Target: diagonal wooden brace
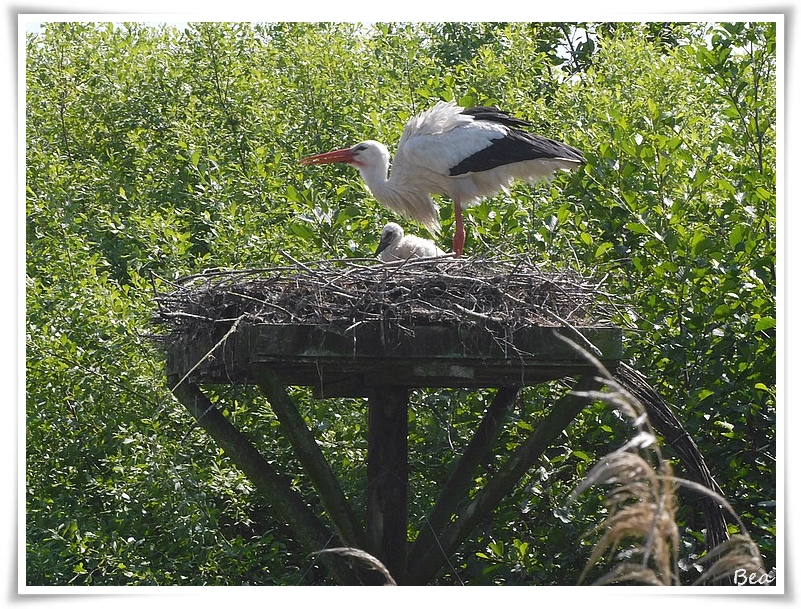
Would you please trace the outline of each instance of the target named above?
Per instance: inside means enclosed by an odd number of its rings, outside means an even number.
[[[432,580],[441,567],[478,524],[487,518],[507,494],[511,492],[521,478],[536,462],[542,454],[590,400],[572,392],[559,399],[551,411],[538,425],[535,430],[510,458],[500,471],[496,473],[465,507],[459,510],[454,521],[449,524],[440,535],[436,543],[427,548],[421,548],[414,562],[409,562],[405,583],[409,585],[422,585]],[[573,387],[574,392],[584,392],[598,389],[601,383],[592,374],[585,374]]]
[[[370,550],[364,530],[342,490],[336,478],[296,405],[288,394],[276,375],[267,367],[259,367],[257,374],[259,387],[269,402],[280,423],[282,432],[292,445],[300,461],[318,493],[322,504],[343,543],[349,546],[368,551]]]
[[[175,396],[196,419],[199,425],[207,432],[254,485],[258,491],[294,532],[305,551],[309,554],[340,544],[333,533],[309,507],[299,493],[292,488],[290,480],[276,471],[264,458],[247,438],[232,425],[213,405],[208,398],[197,386],[187,382],[177,383],[177,377],[171,377],[170,381]],[[355,574],[336,560],[324,560],[340,583],[352,585],[360,582]]]
[[[465,498],[473,483],[475,473],[477,468],[490,452],[501,430],[508,413],[519,392],[519,387],[504,387],[499,389],[472,438],[444,485],[436,502],[422,524],[417,538],[409,553],[409,564],[416,564],[423,554],[434,547],[461,501]]]

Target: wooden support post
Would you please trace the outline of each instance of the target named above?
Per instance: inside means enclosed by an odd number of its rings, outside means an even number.
[[[370,552],[384,564],[398,583],[403,583],[406,567],[407,525],[408,516],[407,501],[408,473],[408,389],[395,387],[378,387],[372,389],[369,398],[368,431],[367,494],[367,534],[370,541]]]
[[[405,582],[409,585],[423,585],[431,581],[449,557],[469,535],[471,531],[491,513],[547,448],[569,424],[590,400],[583,396],[575,395],[571,392],[554,405],[551,411],[496,475],[476,494],[472,501],[456,514],[456,519],[443,531],[437,543],[423,549],[414,563],[410,563]],[[587,374],[580,379],[572,389],[577,392],[584,392],[598,388],[600,384],[593,374]]]

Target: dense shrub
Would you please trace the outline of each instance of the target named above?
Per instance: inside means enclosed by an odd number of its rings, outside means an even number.
[[[627,329],[626,356],[674,404],[732,504],[750,527],[769,567],[775,564],[776,516],[775,405],[776,60],[775,23],[688,24],[252,24],[196,23],[181,31],[152,24],[49,23],[41,34],[29,34],[26,51],[27,335],[26,580],[29,585],[98,584],[294,584],[315,581],[308,559],[250,484],[201,431],[186,432],[192,421],[164,386],[162,354],[150,339],[154,289],[169,290],[169,279],[205,268],[259,266],[285,260],[281,251],[300,259],[370,255],[382,224],[394,217],[371,198],[350,167],[311,170],[297,165],[301,156],[369,138],[396,142],[408,117],[441,99],[500,106],[532,121],[538,130],[586,151],[586,168],[548,184],[525,185],[468,210],[468,252],[527,251],[549,264],[597,273],[621,302],[616,322]],[[587,495],[567,513],[562,504],[593,462],[626,439],[615,414],[601,404],[586,409],[517,490],[462,548],[436,583],[574,584],[590,553],[581,533],[603,516],[600,496]],[[418,391],[411,404],[412,524],[434,495],[423,481],[440,478],[487,405],[487,393]],[[298,389],[295,395],[350,494],[358,499],[364,464],[364,403],[344,400],[329,409]],[[241,386],[212,394],[228,416],[293,475],[301,489],[308,486],[261,398]],[[520,444],[551,390],[531,388],[502,440],[510,450]],[[702,534],[691,513],[680,511],[683,556],[697,555]],[[450,234],[451,212],[442,205],[444,234]]]

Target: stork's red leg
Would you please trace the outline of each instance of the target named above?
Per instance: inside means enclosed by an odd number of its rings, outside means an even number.
[[[463,253],[466,236],[463,221],[461,207],[457,200],[454,203],[455,225],[455,229],[453,239],[453,250],[457,257],[461,257]]]

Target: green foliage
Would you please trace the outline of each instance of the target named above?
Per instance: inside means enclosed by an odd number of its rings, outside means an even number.
[[[183,31],[146,24],[51,23],[26,44],[27,342],[27,583],[37,585],[94,584],[295,584],[315,581],[306,556],[247,480],[200,430],[164,387],[162,354],[150,338],[154,289],[169,290],[169,279],[211,267],[257,267],[294,258],[371,256],[382,224],[394,217],[370,197],[350,167],[302,168],[296,161],[304,155],[372,138],[395,143],[407,118],[442,98],[470,105],[493,103],[531,120],[539,131],[586,151],[585,169],[544,184],[524,185],[468,210],[468,252],[526,251],[550,265],[594,271],[620,300],[617,323],[627,329],[627,355],[678,411],[733,506],[750,528],[768,567],[775,565],[776,31],[771,23],[690,24],[390,23],[367,26],[346,23],[190,24]],[[450,561],[437,583],[574,584],[592,551],[582,533],[605,516],[601,496],[589,493],[566,511],[565,498],[599,458],[624,441],[627,431],[615,414],[598,405],[586,409],[517,489]],[[413,534],[446,475],[492,397],[484,393],[416,391],[410,423]],[[356,509],[363,512],[366,406],[359,400],[315,402],[306,390],[293,393]],[[227,416],[306,490],[310,488],[268,408],[248,389],[235,386],[213,394]],[[527,389],[500,441],[509,453],[519,446],[560,388],[535,387]],[[701,523],[680,510],[684,556],[700,553]],[[450,235],[451,208],[442,205],[443,234]],[[487,463],[477,486],[499,466]]]

